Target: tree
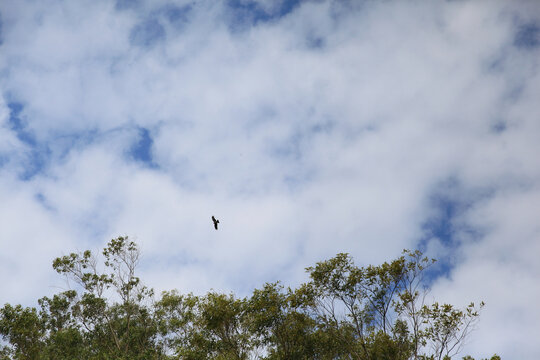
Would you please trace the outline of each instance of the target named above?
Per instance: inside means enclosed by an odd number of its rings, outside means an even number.
[[[294,291],[290,288],[285,291],[283,287],[278,282],[265,284],[263,288],[254,290],[252,297],[248,300],[249,322],[250,328],[256,337],[257,344],[267,353],[267,359],[314,359],[318,353],[316,332],[317,326],[316,320],[307,313],[308,308],[313,300],[311,294],[306,294],[303,288]]]
[[[77,358],[80,354],[84,352],[84,340],[78,324],[74,312],[78,311],[76,307],[76,301],[77,293],[73,290],[69,290],[56,295],[51,299],[44,297],[38,300],[41,309],[40,315],[46,339],[44,349],[40,351],[46,354],[45,358],[56,359],[70,359]]]
[[[430,306],[424,304],[428,289],[423,285],[424,273],[434,261],[422,256],[421,252],[404,250],[402,257],[378,266],[356,267],[348,254],[339,254],[335,257],[307,269],[311,279],[308,285],[316,295],[315,311],[319,323],[324,325],[326,329],[333,329],[335,336],[344,344],[350,358],[359,359],[389,358],[394,359],[440,359],[444,356],[452,356],[459,352],[465,339],[470,333],[479,316],[479,309],[472,304],[463,310],[455,309],[452,305],[435,303]]]
[[[437,360],[450,357],[460,352],[465,339],[473,329],[473,325],[478,319],[478,308],[476,308],[474,303],[470,303],[464,310],[455,309],[451,304],[444,304],[440,305],[436,302],[430,306],[424,305],[421,312],[424,319],[424,322],[427,326],[424,332],[426,338],[430,340],[431,347],[433,351],[432,357]],[[482,301],[480,308],[485,305]]]
[[[80,254],[72,253],[54,260],[53,267],[56,271],[76,283],[81,289],[81,294],[78,298],[76,292],[70,293],[70,299],[75,301],[70,312],[74,322],[69,329],[75,330],[82,329],[85,350],[89,358],[102,358],[107,356],[122,359],[130,359],[160,357],[161,349],[153,345],[158,330],[153,317],[152,311],[147,304],[154,292],[142,285],[135,272],[140,256],[137,245],[126,237],[119,237],[110,241],[102,253],[104,257],[104,269],[100,272],[98,259],[88,250]],[[48,299],[42,304],[50,304]]]
[[[418,251],[406,251],[397,259],[375,266],[358,267],[348,254],[341,254],[308,268],[309,281],[296,288],[286,288],[278,282],[268,283],[247,297],[211,292],[201,296],[179,294],[177,290],[165,291],[156,300],[153,290],[144,286],[136,274],[140,253],[137,245],[126,237],[118,237],[110,241],[102,252],[102,261],[89,250],[60,257],[54,260],[53,268],[76,287],[38,300],[39,309],[6,304],[0,310],[0,337],[6,342],[0,349],[0,360],[15,359],[47,360],[52,359],[130,359],[245,360],[249,359],[272,360],[291,359],[346,360],[447,360],[458,353],[477,322],[483,303],[477,307],[472,303],[463,310],[452,305],[426,301],[429,290],[424,279],[426,272],[434,261],[425,257]],[[490,360],[501,360],[495,354]],[[465,360],[475,360],[466,355]]]
[[[44,344],[44,338],[45,334],[42,320],[37,312],[35,308],[24,308],[20,305],[13,307],[7,303],[0,311],[0,335],[12,345],[11,349],[3,349],[4,356],[12,356],[16,359],[39,359],[40,351]]]

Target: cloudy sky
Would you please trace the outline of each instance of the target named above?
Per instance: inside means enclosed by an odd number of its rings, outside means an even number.
[[[200,293],[213,289],[245,295],[268,280],[294,285],[306,279],[303,268],[341,252],[349,252],[361,266],[396,258],[403,248],[419,248],[440,260],[433,286],[432,297],[459,305],[482,300],[487,304],[478,328],[464,351],[478,357],[497,353],[507,359],[539,359],[540,232],[540,3],[536,1],[319,1],[255,0],[201,1],[167,0],[0,1],[0,301],[35,306],[37,298],[63,290],[67,284],[50,268],[54,257],[86,249],[98,250],[111,238],[127,234],[142,246],[141,278],[153,288]],[[212,229],[211,214],[221,220],[219,232]]]

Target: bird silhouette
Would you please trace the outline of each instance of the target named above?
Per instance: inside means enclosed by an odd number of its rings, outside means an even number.
[[[218,226],[219,220],[217,219],[213,216],[212,217],[212,222],[213,220],[215,230],[218,230]]]

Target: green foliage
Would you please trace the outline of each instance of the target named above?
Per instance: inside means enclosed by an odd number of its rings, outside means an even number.
[[[13,353],[15,359],[39,359],[40,351],[43,347],[45,338],[45,333],[43,325],[43,321],[39,316],[35,308],[24,308],[20,305],[13,307],[7,303],[0,311],[0,333],[4,339],[8,341],[12,346],[10,353]]]
[[[484,360],[501,360],[501,357],[496,354],[495,354],[489,359],[481,359]],[[462,358],[464,360],[473,360],[475,359],[468,355]]]
[[[278,282],[266,284],[246,298],[212,292],[203,296],[183,295],[175,291],[163,292],[157,300],[152,290],[145,287],[135,273],[140,255],[137,245],[126,237],[119,237],[110,241],[102,253],[102,262],[88,250],[54,259],[53,268],[76,285],[76,289],[62,292],[50,298],[44,297],[38,300],[39,309],[5,304],[0,310],[0,335],[6,345],[0,347],[0,360],[15,359],[180,359],[192,360],[213,359],[218,360],[277,359],[437,360],[448,359],[457,354],[476,323],[483,303],[477,307],[472,303],[464,309],[459,309],[450,304],[425,303],[427,289],[423,280],[425,272],[434,261],[426,258],[418,251],[406,251],[397,259],[377,266],[357,267],[349,255],[341,254],[306,269],[311,280],[295,289],[285,288]],[[495,354],[490,360],[501,360]],[[475,360],[466,355],[463,360]]]
[[[256,336],[257,344],[266,350],[268,359],[306,359],[315,358],[317,343],[316,333],[317,329],[316,322],[306,312],[311,298],[311,294],[306,294],[305,289],[300,289],[296,291],[289,289],[285,292],[282,286],[278,283],[267,284],[260,290],[255,290],[248,303],[249,321],[252,333]]]

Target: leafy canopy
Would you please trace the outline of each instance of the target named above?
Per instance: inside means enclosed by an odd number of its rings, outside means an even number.
[[[295,289],[283,287],[279,282],[265,284],[249,297],[241,298],[234,295],[210,292],[202,297],[168,290],[156,297],[152,290],[143,285],[136,272],[140,256],[138,245],[124,236],[110,241],[102,252],[102,261],[89,250],[56,258],[52,267],[74,284],[75,288],[38,300],[38,309],[6,304],[0,310],[0,336],[6,344],[0,347],[0,359],[185,359],[189,360],[206,359],[261,359],[273,360],[284,359],[447,360],[458,353],[477,322],[483,303],[459,309],[452,305],[426,301],[429,290],[424,281],[425,273],[435,261],[422,256],[422,252],[405,250],[400,258],[375,266],[357,267],[348,254],[341,254],[308,268],[309,281]],[[501,360],[495,354],[490,360]],[[463,360],[475,360],[466,355]]]

